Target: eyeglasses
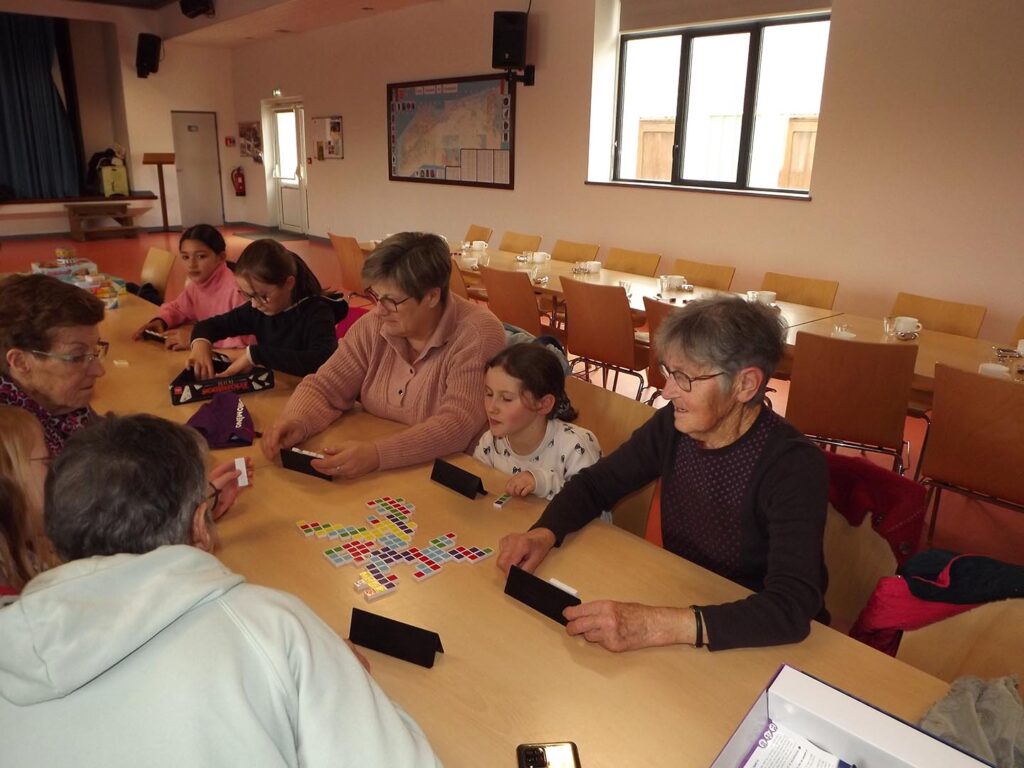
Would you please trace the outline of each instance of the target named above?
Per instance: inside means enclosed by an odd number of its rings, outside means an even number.
[[[390,312],[396,312],[399,306],[413,297],[408,297],[401,299],[395,299],[389,296],[380,296],[372,289],[368,289],[364,292],[351,292],[348,297],[357,297],[365,299],[374,305],[379,305]]]
[[[693,382],[712,379],[725,374],[725,370],[714,373],[696,376],[692,377],[682,371],[670,371],[664,363],[659,363],[659,368],[663,376],[667,379],[671,377],[674,382],[682,391],[687,392],[692,391]]]
[[[41,457],[29,457],[29,461],[33,461],[43,462],[44,466],[49,467],[52,463],[53,457],[49,455]]]
[[[93,351],[80,354],[64,354],[40,351],[41,350],[30,350],[31,354],[38,356],[60,360],[75,365],[88,365],[95,361],[100,360],[105,357],[109,347],[109,343],[101,340],[97,344]]]
[[[209,512],[211,516],[218,507],[221,490],[212,483],[208,481],[208,484],[212,492],[204,498],[204,501],[211,502],[208,507]]]
[[[268,304],[270,302],[270,298],[265,294],[251,293],[239,288],[238,292],[248,300],[264,305]]]

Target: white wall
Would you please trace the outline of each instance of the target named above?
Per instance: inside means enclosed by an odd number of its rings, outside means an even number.
[[[346,160],[317,163],[310,168],[310,227],[315,235],[333,231],[367,238],[403,228],[426,228],[459,237],[469,222],[544,234],[547,248],[559,237],[663,252],[663,270],[677,257],[736,264],[736,289],[756,288],[765,269],[839,279],[838,309],[878,316],[888,309],[898,289],[988,305],[984,336],[1006,339],[1024,308],[1024,218],[1021,214],[1024,153],[1019,126],[1024,123],[1024,94],[1014,81],[1024,69],[1024,50],[1016,36],[1024,21],[1024,5],[1014,0],[945,0],[940,5],[926,0],[835,0],[811,201],[778,200],[709,193],[586,185],[594,20],[594,0],[535,0],[531,16],[530,60],[537,64],[537,86],[519,89],[515,191],[484,190],[387,181],[385,84],[441,76],[488,72],[492,11],[508,5],[501,0],[447,0],[308,34],[236,49],[233,59],[235,104],[241,119],[257,119],[260,99],[279,86],[286,96],[303,96],[308,115],[343,114]],[[256,198],[249,197],[245,220],[268,221]]]

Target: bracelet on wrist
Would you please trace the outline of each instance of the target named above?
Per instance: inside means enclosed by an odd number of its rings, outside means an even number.
[[[705,646],[704,637],[703,619],[701,611],[699,607],[695,605],[691,605],[690,607],[694,614],[695,622],[695,640],[693,644],[695,648],[701,648]]]

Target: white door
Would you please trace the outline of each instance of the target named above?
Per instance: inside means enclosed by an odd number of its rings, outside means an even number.
[[[273,121],[275,156],[273,176],[278,188],[280,229],[303,233],[308,230],[306,190],[305,155],[303,119],[303,109],[301,105],[291,105],[273,109]]]
[[[181,225],[186,227],[201,223],[221,226],[224,222],[219,147],[217,135],[216,114],[211,112],[171,112]]]

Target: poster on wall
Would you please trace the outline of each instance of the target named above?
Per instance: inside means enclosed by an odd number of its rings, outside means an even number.
[[[312,117],[315,155],[317,160],[344,159],[343,130],[343,120],[341,116],[330,116],[326,117]]]
[[[508,189],[514,189],[515,84],[502,75],[482,75],[388,85],[389,179],[394,180],[463,185]]]
[[[261,127],[258,121],[252,122],[240,122],[238,132],[239,136],[238,140],[242,157],[252,157],[256,163],[262,163],[262,148]]]

